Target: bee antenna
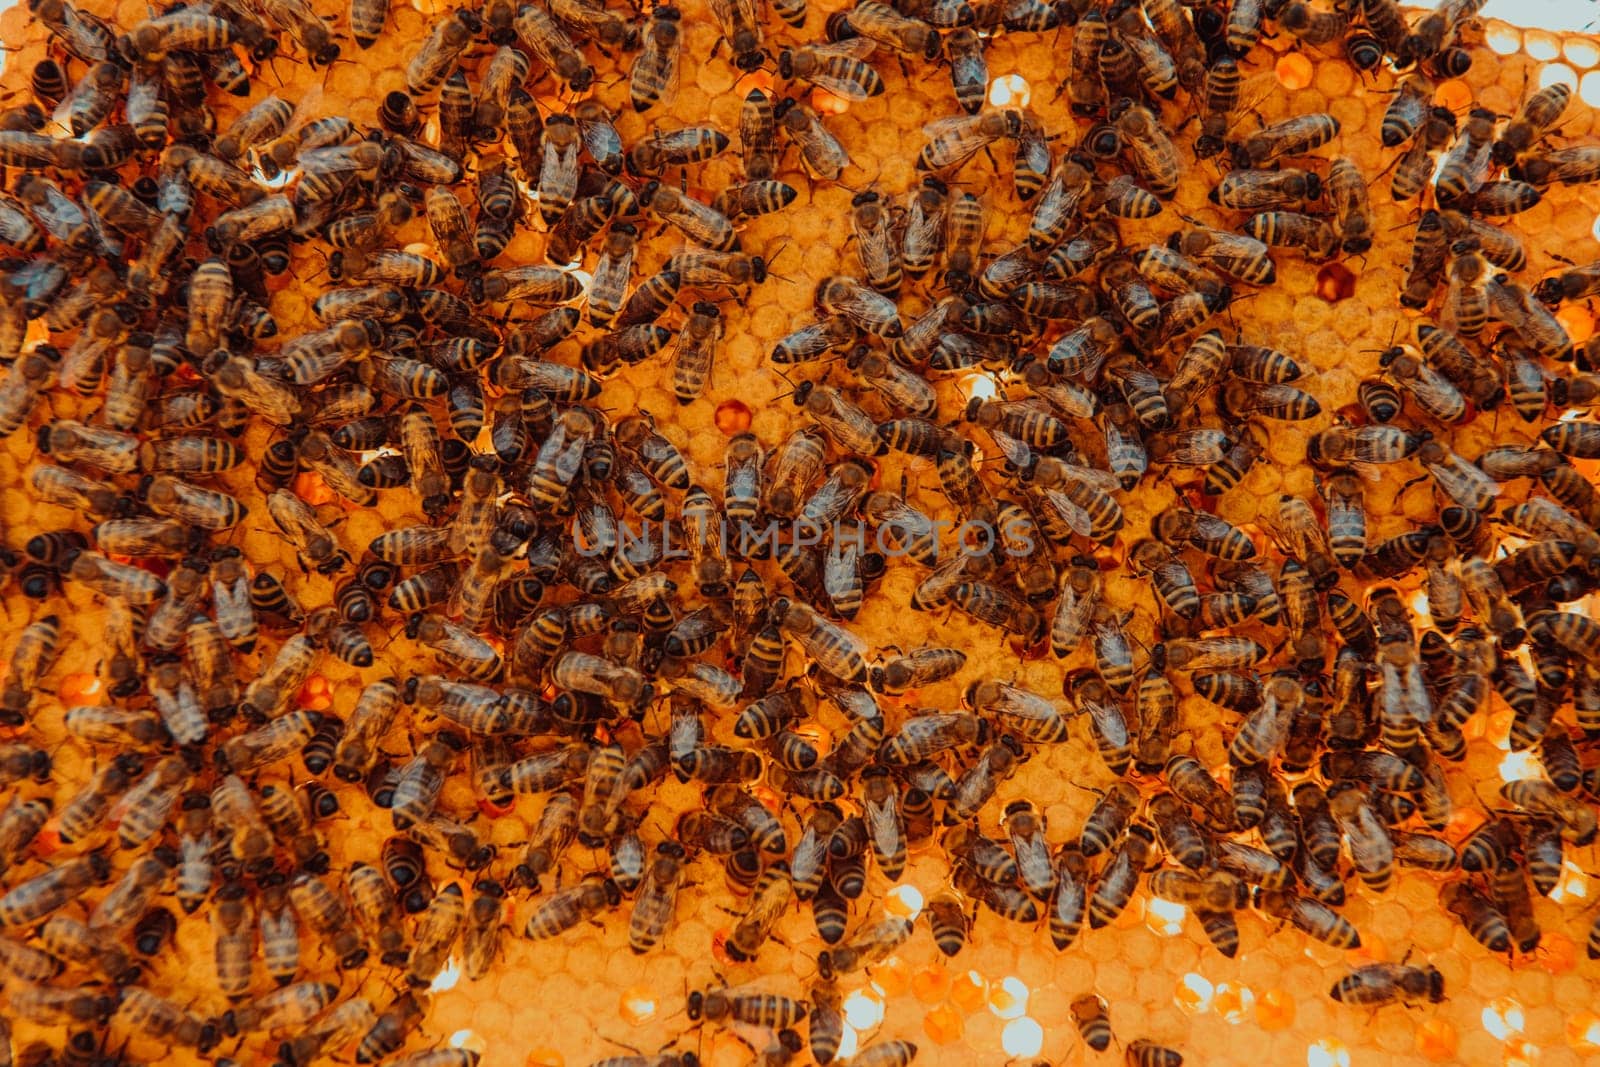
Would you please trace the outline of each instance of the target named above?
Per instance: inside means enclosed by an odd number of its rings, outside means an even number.
[[[770,63],[775,64],[773,57],[763,48],[760,52],[764,60],[762,64],[749,70],[744,71],[734,82],[730,91],[736,90],[742,82],[759,72],[771,72],[772,68],[767,65]]]
[[[342,63],[347,63],[354,64],[356,60],[339,57],[335,57],[328,65],[326,69],[322,86],[325,90],[326,88],[328,79],[335,65]],[[282,84],[280,79],[280,85]]]
[[[777,251],[768,256],[764,257],[764,262],[769,276],[776,277],[786,281],[791,280],[780,275],[773,274],[771,268],[778,258],[787,252],[792,246],[792,242],[786,238],[778,247]]]
[[[788,396],[792,396],[799,389],[799,385],[792,380],[788,376],[784,371],[774,364],[771,369],[790,386],[790,392],[775,399],[782,399]]]

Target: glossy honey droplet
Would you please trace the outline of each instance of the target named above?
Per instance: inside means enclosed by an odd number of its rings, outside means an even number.
[[[739,400],[726,400],[716,408],[715,422],[718,430],[729,437],[749,431],[752,415],[750,408]]]
[[[1214,1010],[1226,1021],[1236,1025],[1245,1021],[1249,1016],[1257,998],[1249,987],[1224,982],[1217,985],[1212,1004]]]
[[[911,991],[918,1000],[925,1004],[932,1004],[943,1000],[948,996],[951,985],[951,974],[944,966],[930,966],[915,973],[911,980]]]
[[[103,703],[104,688],[103,684],[97,675],[88,673],[74,673],[64,677],[59,684],[58,693],[62,704],[69,707],[83,705],[97,705]]]
[[[1298,52],[1290,52],[1282,56],[1277,62],[1275,72],[1279,84],[1289,91],[1295,91],[1306,88],[1311,85],[1314,75],[1314,68],[1309,58]]]
[[[1569,1015],[1565,1022],[1564,1029],[1567,1043],[1580,1052],[1600,1052],[1600,1016],[1593,1011],[1586,1010]]]
[[[970,970],[953,978],[949,994],[951,1002],[969,1016],[985,1009],[988,999],[989,981],[977,972]]]
[[[1265,1032],[1276,1032],[1286,1030],[1292,1027],[1295,1021],[1296,1003],[1294,995],[1287,990],[1276,988],[1270,988],[1263,991],[1256,1000],[1254,1010],[1256,1024]]]
[[[1213,1005],[1216,989],[1212,983],[1198,973],[1191,972],[1180,977],[1174,995],[1174,1000],[1181,1009],[1192,1016],[1209,1012]]]
[[[1459,1043],[1458,1035],[1453,1025],[1447,1020],[1435,1017],[1423,1020],[1417,1025],[1416,1044],[1418,1053],[1431,1062],[1442,1063],[1453,1062],[1457,1054]]]
[[[642,1026],[656,1017],[658,1010],[658,1004],[653,991],[648,986],[634,986],[625,991],[620,998],[619,1013],[624,1021],[631,1026]]]
[[[922,1025],[923,1032],[934,1044],[942,1046],[952,1045],[961,1040],[964,1032],[966,1013],[953,1003],[946,1002],[935,1006],[924,1014]]]

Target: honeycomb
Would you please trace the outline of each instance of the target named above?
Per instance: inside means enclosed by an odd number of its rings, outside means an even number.
[[[1179,1048],[1188,1064],[1536,1064],[1600,1063],[1600,1017],[1584,944],[1592,920],[1592,849],[1570,849],[1557,891],[1532,903],[1544,936],[1536,952],[1507,960],[1482,948],[1438,902],[1448,877],[1403,869],[1385,894],[1351,883],[1343,914],[1361,933],[1362,947],[1341,952],[1243,910],[1237,959],[1219,954],[1192,915],[1141,890],[1116,921],[1058,954],[1044,932],[980,909],[963,952],[947,960],[922,925],[890,958],[841,980],[848,1050],[898,1039],[917,1045],[917,1063],[1107,1062],[1136,1037]],[[500,959],[481,980],[465,978],[457,954],[425,995],[426,1011],[406,1049],[470,1048],[486,1067],[565,1067],[632,1052],[693,1051],[707,1065],[746,1063],[774,1042],[770,1031],[689,1020],[686,994],[726,983],[805,997],[821,946],[805,908],[787,910],[755,962],[735,963],[722,946],[743,903],[710,858],[694,861],[661,946],[641,956],[628,951],[626,905],[545,942],[518,936],[538,898],[514,892]],[[772,275],[742,302],[723,304],[727,328],[703,398],[679,406],[660,358],[609,377],[596,405],[615,416],[647,411],[687,458],[698,483],[718,487],[731,431],[747,427],[770,449],[802,422],[790,395],[802,376],[858,389],[839,365],[777,370],[767,356],[780,337],[812,318],[816,283],[833,274],[859,274],[849,223],[852,198],[867,188],[900,198],[917,186],[921,126],[956,109],[943,70],[879,60],[887,92],[849,105],[819,92],[812,101],[854,161],[837,183],[803,178],[790,150],[782,174],[801,191],[790,209],[742,223],[741,247],[767,257]],[[1330,294],[1322,265],[1279,250],[1276,281],[1228,309],[1228,329],[1301,360],[1323,411],[1308,422],[1271,422],[1266,457],[1215,509],[1265,546],[1280,493],[1317,498],[1305,442],[1356,404],[1358,385],[1415,319],[1396,304],[1417,206],[1391,203],[1382,181],[1372,181],[1375,244],[1366,256],[1340,258],[1354,291]],[[1083,650],[1064,662],[1022,647],[956,611],[906,612],[920,572],[895,560],[851,625],[877,649],[949,645],[969,654],[959,674],[885,707],[956,707],[968,683],[995,677],[1055,698],[1066,675],[1091,664]],[[1244,63],[1248,110],[1263,123],[1317,111],[1336,117],[1342,133],[1315,156],[1348,155],[1370,179],[1394,160],[1377,136],[1396,79],[1360,75],[1333,49],[1308,49],[1285,33],[1265,38]],[[295,102],[298,119],[333,113],[376,127],[378,101],[406,85],[405,64],[445,7],[395,3],[380,41],[319,70],[285,57],[256,68],[249,97],[209,96],[220,127],[269,91]],[[1472,104],[1509,116],[1531,89],[1562,77],[1581,87],[1559,128],[1563,144],[1596,137],[1599,43],[1487,23],[1467,74],[1438,84],[1434,99],[1460,113]],[[25,739],[52,752],[52,783],[15,787],[65,801],[108,756],[65,737],[63,708],[112,700],[99,681],[104,603],[81,585],[67,581],[48,606],[63,618],[63,651],[34,700]],[[732,134],[746,90],[776,81],[767,71],[740,76],[703,5],[683,3],[684,66],[668,102],[641,115],[627,107],[628,84],[603,60],[596,90],[628,145],[659,129],[707,123]],[[995,837],[1007,803],[1029,798],[1044,815],[1052,848],[1076,836],[1110,776],[1080,721],[1065,742],[1037,747],[983,809],[979,825]],[[1026,107],[1067,143],[1086,129],[1059,95],[1071,31],[999,34],[985,40],[993,105]],[[87,418],[98,403],[57,389],[0,451],[6,543],[15,548],[42,531],[86,528],[84,517],[34,498],[27,479],[40,462],[33,431],[50,419]],[[1510,225],[1529,245],[1526,282],[1595,257],[1600,185],[1556,186]],[[1458,844],[1481,819],[1501,781],[1539,773],[1508,746],[1510,711],[1497,696],[1468,726],[1467,757],[1447,774],[1457,814],[1445,836]],[[334,583],[304,570],[273,526],[249,464],[211,479],[250,509],[224,538],[308,606],[328,603]],[[206,1018],[230,1007],[211,979],[214,934],[204,912],[180,922],[173,946],[146,965],[141,983]],[[299,703],[348,717],[364,683],[426,670],[427,655],[389,616],[372,667],[358,670],[324,654]],[[1439,968],[1448,997],[1421,1008],[1358,1009],[1333,1002],[1326,990],[1353,965],[1405,959]],[[466,773],[449,777],[438,803],[500,849],[499,872],[527,841],[546,801],[524,795],[507,811],[481,806]],[[925,841],[892,887],[873,866],[851,930],[886,913],[913,916],[950,882],[938,845]],[[385,491],[370,509],[345,505],[310,478],[295,487],[337,518],[337,539],[354,552],[388,529],[429,521],[411,492]],[[320,827],[336,873],[375,857],[392,824],[358,788],[332,782],[342,813]],[[1186,218],[1222,225],[1239,219],[1207,202],[1220,162],[1193,159],[1183,136],[1184,181],[1159,217],[1122,226],[1128,244],[1162,240]],[[1016,247],[1029,224],[1009,190],[1009,160],[998,150],[998,171],[980,153],[951,183],[988,199],[987,254]],[[1435,495],[1402,464],[1367,488],[1371,536],[1378,540],[1436,515]],[[269,307],[284,337],[310,329],[310,303],[328,284],[324,245],[296,245],[290,275],[274,282]],[[1222,773],[1236,718],[1184,689],[1179,748]],[[1145,649],[1158,641],[1149,585],[1122,567],[1128,535],[1105,558],[1107,597]],[[333,954],[307,935],[301,976],[339,982],[341,998],[363,994],[381,1009],[398,989],[379,966],[336,970]],[[44,29],[19,5],[0,15],[6,87],[18,93],[47,48]],[[1494,445],[1537,443],[1537,429],[1500,408],[1447,431],[1451,448],[1469,458]],[[907,485],[910,500],[934,513],[944,504],[931,462],[893,454],[878,458],[877,485]],[[640,811],[645,842],[668,838],[679,814],[701,806],[700,789],[666,778]],[[193,1055],[112,1021],[104,1054],[136,1062],[187,1062]],[[1087,991],[1107,1001],[1118,1046],[1103,1055],[1085,1049],[1069,1006]],[[1181,496],[1175,482],[1149,479],[1121,497],[1130,536]],[[687,192],[705,199],[739,179],[736,151],[688,169]],[[997,384],[981,374],[936,381],[945,418]],[[52,845],[48,832],[7,876],[8,887],[85,847]],[[766,21],[773,48],[816,39],[834,3],[814,0],[804,30]],[[219,1047],[238,1063],[273,1063],[280,1034]],[[47,610],[11,586],[2,601],[10,635]],[[542,261],[538,227],[520,232],[495,265]],[[604,866],[605,855],[573,845],[560,865],[568,882]],[[148,16],[145,3],[83,6],[125,29]],[[639,262],[652,269],[682,243],[671,231],[641,243]],[[420,744],[403,714],[384,747],[398,761]],[[470,891],[474,877],[429,855],[431,880]],[[11,1017],[14,1048],[63,1034]],[[1587,305],[1567,305],[1562,321],[1576,342],[1593,329]],[[240,444],[259,457],[279,435],[251,419]],[[298,760],[264,770],[255,785],[303,781]],[[531,87],[546,111],[573,99],[547,78]],[[792,842],[800,832],[799,808],[768,792]],[[906,321],[927,303],[913,284],[899,302]],[[430,240],[420,217],[403,232],[403,244]],[[264,995],[273,983],[257,965],[249,992]],[[616,731],[628,750],[643,741],[636,725]],[[714,725],[716,740],[731,740],[731,714]],[[1500,502],[1513,504],[1526,489],[1512,482]],[[346,15],[321,9],[342,35]],[[119,875],[134,857],[111,850]],[[67,910],[92,908],[99,888]]]

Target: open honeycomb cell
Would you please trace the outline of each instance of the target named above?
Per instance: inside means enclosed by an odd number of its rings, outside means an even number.
[[[917,1063],[1110,1063],[1137,1037],[1181,1049],[1186,1064],[1588,1064],[1600,1057],[1594,964],[1583,951],[1593,922],[1593,846],[1568,847],[1561,899],[1533,898],[1543,941],[1531,954],[1492,954],[1443,909],[1439,892],[1462,876],[1401,869],[1385,894],[1348,877],[1342,914],[1362,933],[1361,949],[1334,949],[1247,908],[1238,913],[1238,955],[1219,953],[1193,911],[1138,891],[1117,919],[1056,953],[1045,930],[977,906],[965,949],[948,959],[934,946],[925,918],[888,959],[839,979],[848,1025],[841,1055],[897,1039],[917,1044]],[[425,1010],[402,1050],[468,1049],[487,1067],[575,1067],[608,1057],[692,1052],[708,1067],[757,1062],[775,1036],[762,1027],[690,1021],[686,994],[728,983],[793,997],[808,997],[822,944],[806,907],[788,907],[754,961],[736,962],[724,945],[747,899],[711,855],[693,859],[662,943],[642,956],[628,951],[628,899],[558,937],[530,942],[520,931],[549,892],[605,868],[606,853],[573,844],[543,893],[511,892],[498,960],[477,980],[464,975],[460,952],[417,994]],[[1279,31],[1247,53],[1239,129],[1318,111],[1340,121],[1338,139],[1304,157],[1325,172],[1328,156],[1348,156],[1369,182],[1375,243],[1368,253],[1336,259],[1353,277],[1328,291],[1321,264],[1279,249],[1275,285],[1249,288],[1210,326],[1292,355],[1322,410],[1307,421],[1263,420],[1265,458],[1210,506],[1274,559],[1279,495],[1319,499],[1320,473],[1305,461],[1311,435],[1360,416],[1357,390],[1419,317],[1397,305],[1419,203],[1392,203],[1383,172],[1397,157],[1377,136],[1398,77],[1357,72],[1336,47],[1310,48]],[[923,125],[957,110],[945,67],[880,55],[885,93],[854,104],[800,90],[854,160],[837,183],[811,177],[787,148],[779,175],[799,192],[789,209],[740,223],[741,247],[768,259],[770,279],[721,306],[726,328],[704,396],[680,406],[660,355],[608,377],[593,405],[613,418],[649,411],[701,484],[720,496],[728,441],[718,413],[744,404],[752,433],[770,450],[804,422],[792,395],[801,380],[829,381],[859,400],[869,395],[839,361],[779,369],[768,358],[776,341],[813,317],[816,283],[832,274],[861,274],[849,218],[853,196],[870,188],[901,203],[918,184]],[[881,704],[894,725],[918,708],[957,708],[969,682],[999,678],[1065,705],[1063,679],[1093,666],[1087,647],[1062,660],[951,609],[906,610],[925,569],[895,559],[849,625],[878,653],[938,644],[967,652],[957,675]],[[62,620],[61,648],[14,739],[50,752],[51,780],[8,784],[3,801],[51,796],[58,811],[115,753],[67,736],[67,706],[122,703],[102,686],[107,603],[81,583],[66,580],[41,605],[12,582],[0,597],[7,655],[29,623],[52,611]],[[332,114],[375,128],[378,100],[406,85],[405,65],[446,6],[395,2],[379,42],[363,51],[349,41],[347,12],[316,2],[344,49],[334,64],[313,70],[285,34],[281,57],[252,67],[249,96],[208,95],[219,129],[268,92],[294,103],[297,122]],[[594,89],[629,146],[657,131],[708,123],[733,136],[743,95],[755,86],[788,92],[771,68],[743,75],[705,4],[681,3],[685,58],[669,102],[638,115],[628,106],[627,51],[586,50],[599,72]],[[1584,90],[1596,83],[1596,42],[1489,23],[1468,34],[1471,69],[1439,86],[1437,99],[1463,115],[1474,104],[1505,118],[1562,63]],[[1026,798],[1041,811],[1052,850],[1078,837],[1099,793],[1114,781],[1077,717],[1066,740],[1031,750],[978,813],[977,826],[997,838],[1007,804]],[[254,467],[283,431],[251,418],[238,439],[248,462],[206,480],[250,509],[244,521],[211,540],[239,548],[257,573],[275,573],[308,610],[331,603],[336,581],[304,570],[270,518]],[[54,387],[0,450],[4,543],[18,552],[36,533],[90,529],[87,516],[37,498],[28,479],[44,464],[35,433],[53,419],[93,419],[101,399]],[[1107,604],[1123,614],[1141,663],[1161,638],[1150,583],[1127,570],[1127,549],[1173,503],[1198,501],[1191,469],[1118,493],[1126,525],[1114,546],[1078,545],[1103,562]],[[989,80],[1017,76],[1058,158],[1090,129],[1059,94],[1075,29],[985,36]],[[1600,184],[1551,185],[1538,205],[1504,222],[1529,250],[1522,285],[1596,258]],[[349,718],[365,684],[434,670],[393,611],[368,629],[377,660],[361,669],[324,654],[293,703]],[[143,966],[140,984],[205,1020],[234,1008],[215,983],[211,904],[179,920],[171,945]],[[99,1061],[195,1063],[197,1052],[138,1032],[121,1013],[104,1026],[40,1025],[15,1008],[16,984],[0,997],[18,1062],[82,1029],[95,1039]],[[438,806],[499,851],[489,871],[505,879],[547,803],[524,795],[502,810],[478,796],[464,755],[440,791]],[[1497,693],[1467,726],[1466,758],[1443,769],[1458,815],[1497,806],[1510,722]],[[1194,158],[1192,126],[1176,135],[1184,177],[1158,217],[1119,223],[1124,245],[1162,242],[1187,219],[1225,228],[1244,219],[1207,201],[1224,160]],[[353,554],[386,530],[433,521],[409,488],[382,492],[371,508],[348,504],[313,476],[295,486]],[[394,823],[360,787],[325,777],[340,813],[319,826],[335,886],[356,862],[375,863]],[[1404,961],[1439,969],[1444,1001],[1372,1011],[1331,1001],[1327,989],[1353,966]],[[1371,468],[1365,491],[1372,542],[1437,520],[1442,499],[1413,463]],[[913,905],[868,861],[865,890],[851,908],[851,933],[895,906],[909,919],[951,885],[951,866],[937,838],[913,845],[900,884],[920,891]],[[987,201],[986,257],[1024,241],[1031,211],[1012,195],[1009,150],[1002,144],[947,177]],[[1175,747],[1224,779],[1239,719],[1178,682]],[[310,302],[331,285],[322,238],[294,245],[291,271],[268,284],[280,340],[314,328]],[[1429,427],[1465,458],[1502,445],[1534,446],[1562,408],[1525,423],[1504,406],[1446,428],[1407,408],[1404,424]],[[333,952],[306,932],[298,978],[336,983],[338,1000],[365,996],[381,1011],[404,987],[404,979],[375,960],[341,970]],[[91,840],[61,844],[53,822],[0,880],[5,889],[102,846],[117,879],[138,858],[105,827]],[[0,14],[6,90],[25,96],[29,73],[50,51],[41,21],[22,4]],[[932,459],[895,453],[875,458],[874,485],[936,514],[949,512]],[[703,789],[669,777],[629,804],[648,847],[671,836],[680,814],[703,807]],[[975,440],[984,477],[1001,487],[997,446],[960,417],[971,390],[958,375],[935,376],[940,419]],[[1073,1024],[1072,1002],[1090,991],[1106,1001],[1117,1043],[1105,1054],[1088,1051]],[[224,1040],[204,1058],[270,1064],[302,1027]],[[838,3],[814,0],[802,30],[765,17],[769,51],[819,40]],[[687,194],[707,199],[741,177],[737,150],[684,171]],[[397,764],[407,761],[439,724],[404,708],[382,746]],[[664,731],[665,703],[607,730],[630,754]],[[1592,92],[1568,106],[1554,139],[1563,145],[1593,142],[1596,119]],[[762,797],[794,842],[812,805],[771,783]],[[546,237],[539,223],[520,231],[494,267],[543,262]],[[635,280],[685,244],[669,229],[641,241]],[[151,16],[144,2],[79,5],[123,31]],[[304,783],[298,756],[249,775],[254,788]],[[527,82],[546,118],[575,100],[548,75]],[[236,658],[244,681],[265,668],[287,632],[266,632],[254,653]],[[431,852],[429,878],[471,894],[477,877]],[[929,284],[906,284],[898,308],[907,323],[933,303]],[[436,254],[421,216],[401,230],[394,244]],[[1175,131],[1198,116],[1188,93],[1159,107]],[[98,886],[64,904],[63,914],[86,918],[108,892]],[[1569,337],[1581,344],[1590,307],[1580,302],[1562,310]],[[77,335],[33,322],[26,340],[68,347]],[[712,741],[737,745],[731,712],[707,717]],[[988,366],[987,383],[1021,397],[1020,376]],[[463,61],[476,80],[491,49],[479,40]],[[1529,495],[1526,479],[1506,484],[1495,511]],[[257,959],[247,992],[266,996],[274,984]],[[1249,628],[1276,656],[1282,628]],[[1459,847],[1472,827],[1457,819],[1441,835]],[[835,746],[845,729],[832,711],[823,731]],[[1129,779],[1150,795],[1160,776],[1135,772]],[[1421,584],[1415,570],[1399,584],[1408,604]],[[70,990],[85,972],[71,967],[53,985]],[[1342,588],[1358,598],[1370,583],[1345,576]],[[422,139],[439,136],[431,98]],[[686,300],[665,319],[676,331],[689,309]],[[1544,374],[1564,378],[1571,368],[1546,359]],[[348,1063],[355,1042],[323,1051]],[[1555,721],[1577,728],[1570,699]],[[35,931],[20,924],[3,935],[26,941]],[[570,342],[553,358],[575,363]]]

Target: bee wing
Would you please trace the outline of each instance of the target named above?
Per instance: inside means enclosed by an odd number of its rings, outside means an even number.
[[[817,86],[836,96],[852,101],[864,101],[873,95],[869,86],[865,86],[854,80],[837,76],[824,69],[819,69],[807,79]]]
[[[824,42],[808,45],[809,50],[819,57],[834,56],[845,57],[865,61],[875,53],[876,43],[872,38],[861,36],[834,42]]]
[[[1048,489],[1042,492],[1041,496],[1045,504],[1075,533],[1083,537],[1090,537],[1093,524],[1089,513],[1058,490]]]
[[[1501,492],[1501,486],[1478,468],[1463,461],[1458,457],[1452,456],[1448,462],[1437,464],[1428,464],[1428,469],[1439,489],[1461,506],[1479,510],[1489,505]]]
[[[1035,396],[1017,400],[1008,400],[1000,402],[1007,413],[1019,412],[1038,412],[1053,416],[1050,406],[1047,402]]]
[[[1063,650],[1070,652],[1080,643],[1087,629],[1089,619],[1097,602],[1097,598],[1090,596],[1081,596],[1067,585],[1060,596],[1052,628],[1052,638],[1060,643],[1064,637],[1071,645]]]
[[[735,10],[735,4],[738,3],[743,6],[742,0],[709,0],[709,7],[724,35],[731,37],[740,26],[736,19],[739,15]]]
[[[1057,466],[1061,473],[1071,481],[1103,493],[1120,492],[1121,486],[1115,475],[1108,471],[1064,462]]]
[[[893,303],[871,290],[859,285],[851,286],[849,294],[836,302],[835,306],[838,312],[848,317],[860,320],[874,321],[887,315],[892,316],[898,313]]]
[[[1033,454],[1029,445],[997,428],[989,427],[987,432],[1005,458],[1019,469],[1026,469],[1032,464]]]
[[[1417,375],[1409,384],[1410,389],[1417,397],[1420,403],[1432,411],[1447,411],[1462,404],[1463,398],[1459,390],[1449,379],[1427,364],[1421,364]]]
[[[1087,699],[1083,704],[1083,710],[1089,715],[1096,734],[1114,747],[1120,747],[1129,743],[1129,733],[1126,718],[1116,705]]]
[[[790,875],[784,874],[782,878],[782,889],[756,893],[749,909],[742,918],[741,925],[752,926],[766,926],[772,922],[780,915],[791,898]]]
[[[461,179],[461,165],[443,153],[405,137],[394,137],[388,142],[397,146],[405,157],[407,163],[428,172],[431,178],[439,184],[453,184]]]
[[[589,297],[592,302],[598,293],[602,298],[609,297],[619,298],[625,289],[631,273],[632,263],[632,256],[618,257],[602,255],[591,278]]]
[[[1185,435],[1175,439],[1178,445],[1168,457],[1169,462],[1194,466],[1201,466],[1220,461],[1232,444],[1220,430],[1213,433]]]
[[[1556,353],[1570,349],[1571,342],[1565,330],[1557,319],[1527,291],[1518,286],[1516,293],[1525,317],[1519,325],[1519,331]]]
[[[880,852],[886,856],[895,856],[901,848],[900,820],[895,796],[892,792],[885,802],[880,804],[864,800],[864,811],[867,824],[873,841]]]
[[[923,136],[931,141],[947,138],[952,138],[964,141],[972,140],[978,125],[973,116],[963,115],[951,115],[929,122],[922,127]]]
[[[1034,722],[1046,722],[1058,717],[1059,713],[1051,702],[1036,694],[1016,687],[1004,687],[1002,700],[996,707],[996,714]]]
[[[858,226],[852,227],[857,240],[859,257],[864,265],[869,265],[869,276],[875,276],[881,271],[887,271],[895,262],[898,257],[898,253],[894,246],[893,231],[886,221],[883,225],[865,228]]]
[[[1266,244],[1250,236],[1226,231],[1210,231],[1215,243],[1212,250],[1214,254],[1230,257],[1249,258],[1268,254],[1269,250]]]
[[[835,540],[824,559],[823,578],[824,589],[831,598],[846,594],[859,584],[859,567],[860,545],[853,543],[845,543]]]
[[[926,213],[919,203],[913,203],[907,213],[905,227],[902,236],[902,243],[907,249],[919,251],[936,249],[941,241],[946,219],[945,212]]]
[[[1307,512],[1300,510],[1280,510],[1275,526],[1276,537],[1290,555],[1304,556],[1310,554],[1313,548],[1324,548],[1325,535],[1308,518]],[[1206,522],[1196,521],[1195,527],[1196,533],[1208,538],[1224,536],[1228,529],[1213,516],[1205,515]]]
[[[836,640],[837,646],[845,648],[859,656],[866,656],[869,650],[868,643],[851,629],[825,619],[820,619],[822,625],[812,634],[800,639],[803,644],[808,644],[824,629],[830,631]],[[824,655],[828,655],[833,649],[824,649]]]

